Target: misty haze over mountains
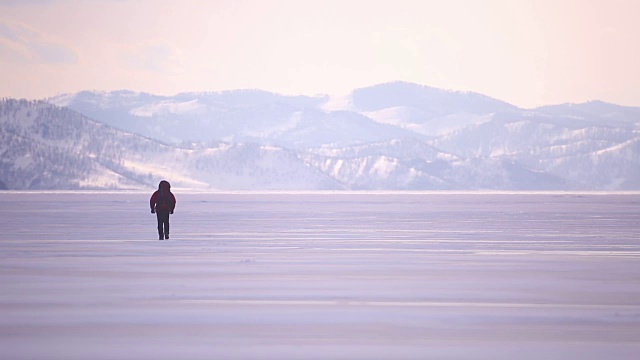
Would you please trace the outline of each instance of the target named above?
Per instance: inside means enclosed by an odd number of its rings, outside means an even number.
[[[15,189],[137,189],[155,187],[160,179],[168,179],[174,187],[207,190],[622,190],[640,190],[640,108],[615,105],[597,101],[580,104],[566,104],[524,109],[477,93],[449,91],[403,82],[394,82],[356,90],[343,97],[317,96],[286,96],[259,90],[244,90],[164,96],[127,91],[107,92],[83,92],[58,96],[42,101],[0,100],[0,187]]]

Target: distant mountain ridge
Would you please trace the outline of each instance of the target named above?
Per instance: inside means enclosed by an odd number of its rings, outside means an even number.
[[[640,190],[640,108],[615,105],[598,101],[581,104],[562,104],[526,110],[478,93],[450,91],[404,82],[393,82],[356,90],[345,96],[288,96],[257,90],[190,93],[164,96],[129,91],[103,92],[84,91],[34,102],[7,99],[0,102],[3,143],[0,180],[9,188],[145,188],[155,186],[159,178],[170,178],[177,187],[200,189],[286,189],[422,190],[439,189],[480,190]],[[24,160],[36,153],[58,153],[58,158],[48,157],[43,163]],[[67,138],[51,139],[42,134],[42,128],[54,133],[69,133]],[[66,146],[70,142],[78,144],[73,148]],[[19,143],[19,147],[6,146]]]
[[[401,106],[419,109],[433,117],[438,116],[443,116],[459,112],[475,114],[485,114],[494,112],[518,110],[518,108],[505,102],[477,93],[469,92],[449,91],[422,85],[404,82],[392,82],[354,90],[352,94],[354,107],[360,111],[375,111],[393,107]]]
[[[345,187],[303,162],[293,153],[285,149],[248,144],[228,144],[220,143],[215,146],[191,148],[168,145],[162,142],[119,130],[94,121],[74,111],[52,105],[43,101],[33,101],[6,99],[0,101],[0,155],[0,180],[10,189],[142,189],[152,187],[162,178],[171,179],[172,184],[178,188],[231,190],[236,189],[305,189],[309,188],[340,189]]]

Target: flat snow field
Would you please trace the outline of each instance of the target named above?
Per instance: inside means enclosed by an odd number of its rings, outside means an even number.
[[[156,220],[147,207],[150,193],[0,193],[0,359],[520,359],[637,359],[640,354],[640,194],[611,194],[307,193],[186,194],[175,191],[179,203],[171,220],[171,240],[157,241]]]

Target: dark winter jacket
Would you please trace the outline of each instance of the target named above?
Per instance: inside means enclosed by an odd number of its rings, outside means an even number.
[[[160,213],[173,213],[175,208],[176,202],[175,196],[171,193],[170,189],[171,187],[169,182],[163,180],[159,183],[158,190],[154,192],[150,199],[150,206],[151,210]]]

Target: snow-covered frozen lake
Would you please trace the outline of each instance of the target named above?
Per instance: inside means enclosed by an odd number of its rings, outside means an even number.
[[[150,193],[0,193],[0,359],[637,359],[640,349],[640,194],[471,194],[435,193],[183,194],[176,190],[177,208],[171,219],[171,241],[157,241],[156,220],[147,207]]]

